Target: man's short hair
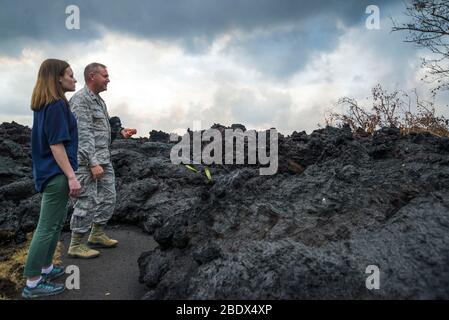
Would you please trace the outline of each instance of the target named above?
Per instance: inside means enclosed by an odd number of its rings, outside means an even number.
[[[88,76],[90,73],[94,73],[98,72],[98,69],[101,68],[107,68],[106,66],[100,63],[93,62],[95,63],[91,63],[86,66],[84,72],[84,77],[86,84],[88,81]]]

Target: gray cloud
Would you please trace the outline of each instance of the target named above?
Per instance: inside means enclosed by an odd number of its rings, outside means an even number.
[[[284,29],[258,32],[244,39],[234,39],[229,45],[227,51],[236,56],[247,65],[252,66],[265,74],[278,78],[282,78],[290,76],[294,74],[305,66],[313,55],[319,52],[328,51],[334,48],[338,42],[338,37],[342,35],[345,31],[336,28],[336,19],[332,19],[324,16],[319,16],[309,20],[309,22],[307,26],[297,25]]]
[[[202,45],[195,41],[199,38],[205,39],[202,43],[209,43],[213,38],[231,28],[235,28],[247,31],[262,27],[267,28],[285,23],[297,23],[318,15],[338,18],[348,25],[359,23],[365,18],[365,7],[371,3],[366,0],[317,0],[313,1],[299,0],[254,0],[250,1],[232,0],[171,0],[151,0],[110,1],[102,0],[91,1],[83,0],[63,0],[59,1],[47,0],[36,1],[30,0],[14,1],[0,0],[0,42],[2,46],[12,39],[31,39],[52,41],[77,41],[95,38],[102,34],[97,25],[102,25],[108,30],[127,33],[147,38],[164,39],[180,41],[189,50],[200,50]],[[81,30],[65,30],[65,8],[72,4],[78,5],[81,13]],[[376,5],[386,6],[389,1],[379,0]],[[318,27],[311,25],[312,30]]]
[[[372,2],[367,0],[245,0],[150,0],[111,1],[101,0],[62,0],[58,1],[46,0],[35,1],[31,0],[14,1],[0,0],[0,54],[15,56],[19,54],[24,46],[39,46],[40,41],[63,44],[97,39],[105,32],[112,31],[149,39],[162,40],[178,43],[190,54],[203,53],[216,37],[230,30],[241,30],[246,37],[233,39],[225,50],[239,59],[243,63],[258,70],[266,75],[281,79],[294,74],[306,65],[312,55],[321,51],[330,51],[335,47],[343,30],[337,28],[338,22],[348,26],[363,25],[366,18],[365,9]],[[73,4],[80,8],[81,22],[81,30],[69,30],[65,29],[66,7]],[[391,5],[391,1],[379,0],[375,3],[385,12]]]

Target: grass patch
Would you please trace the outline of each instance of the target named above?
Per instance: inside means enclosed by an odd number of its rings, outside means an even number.
[[[27,235],[27,241],[19,245],[12,243],[13,244],[4,245],[0,250],[0,300],[12,299],[19,294],[25,284],[25,279],[23,276],[24,267],[26,262],[28,251],[32,237],[32,232]],[[53,264],[61,264],[62,243],[59,241],[53,260]]]

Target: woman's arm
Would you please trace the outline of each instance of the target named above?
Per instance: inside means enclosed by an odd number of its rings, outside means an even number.
[[[50,145],[52,153],[58,165],[64,173],[68,179],[70,192],[69,195],[73,197],[77,197],[81,189],[80,183],[79,183],[68,159],[65,148],[62,142],[58,144]]]

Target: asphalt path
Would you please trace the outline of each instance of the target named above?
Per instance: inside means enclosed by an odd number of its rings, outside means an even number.
[[[99,257],[92,259],[82,259],[68,258],[67,251],[70,241],[70,233],[62,233],[61,240],[63,244],[62,261],[64,266],[76,265],[79,269],[80,289],[67,289],[62,293],[58,295],[44,298],[48,300],[136,300],[141,299],[144,294],[144,285],[138,282],[139,272],[137,260],[142,252],[150,250],[156,247],[157,245],[153,238],[136,227],[126,226],[113,226],[105,230],[108,236],[119,241],[118,247],[109,249],[98,249],[101,253]],[[73,279],[74,272],[61,277],[55,281],[62,282]]]

